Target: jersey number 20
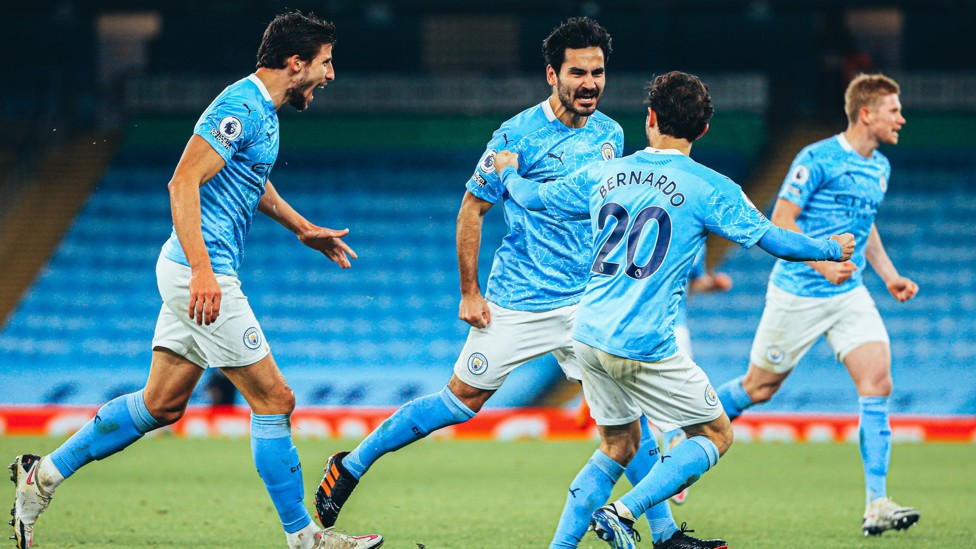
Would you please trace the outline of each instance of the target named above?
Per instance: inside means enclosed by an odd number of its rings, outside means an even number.
[[[670,216],[666,210],[657,206],[650,206],[640,211],[635,217],[631,226],[629,212],[620,204],[608,202],[601,209],[598,215],[598,229],[603,230],[609,217],[616,218],[616,225],[596,256],[592,269],[595,273],[611,276],[615,275],[620,267],[619,263],[605,261],[607,256],[618,246],[626,233],[627,237],[626,247],[627,259],[625,274],[634,279],[639,280],[649,277],[660,268],[667,254],[671,240],[672,224]],[[648,221],[654,219],[658,225],[658,233],[650,259],[643,265],[635,265],[635,258],[642,233]]]

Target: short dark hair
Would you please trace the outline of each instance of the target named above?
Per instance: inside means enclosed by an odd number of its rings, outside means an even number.
[[[606,30],[597,22],[587,17],[575,17],[567,20],[555,27],[549,36],[543,42],[543,53],[546,63],[558,73],[564,61],[566,49],[582,49],[592,47],[598,47],[603,51],[605,63],[609,59],[612,49],[612,39]]]
[[[657,76],[650,84],[647,102],[656,113],[658,128],[662,134],[693,141],[702,134],[714,112],[707,86],[696,76],[677,71]]]
[[[303,14],[299,10],[277,15],[267,26],[257,53],[257,68],[268,68],[277,69],[284,68],[289,57],[296,54],[304,61],[311,61],[320,51],[324,44],[334,44],[336,40],[335,27],[333,23],[320,19],[313,14]]]

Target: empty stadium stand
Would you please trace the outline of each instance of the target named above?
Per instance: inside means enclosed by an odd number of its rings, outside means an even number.
[[[296,136],[283,150],[272,177],[281,194],[309,218],[328,227],[352,229],[348,241],[360,255],[351,270],[340,270],[263,216],[256,217],[240,279],[300,405],[349,405],[394,406],[444,385],[467,333],[457,316],[457,279],[453,226],[465,182],[481,151],[459,137],[460,146],[368,150],[322,145]],[[0,353],[5,371],[31,371],[31,376],[5,376],[0,401],[9,404],[94,404],[141,387],[147,375],[153,326],[160,306],[153,270],[159,249],[171,227],[166,185],[180,149],[131,129],[127,140],[54,255],[0,333]],[[895,175],[878,223],[889,252],[903,272],[919,281],[922,291],[917,301],[897,305],[871,274],[867,280],[892,334],[896,387],[895,412],[933,414],[976,413],[971,382],[959,383],[960,372],[976,364],[976,334],[971,311],[976,310],[976,271],[971,242],[976,233],[976,162],[961,153],[920,148],[890,151]],[[734,251],[720,269],[732,274],[736,285],[729,294],[694,297],[689,310],[696,356],[716,384],[744,372],[772,260],[760,251]],[[773,402],[763,409],[771,411],[852,412],[855,401],[848,377],[823,343],[817,345]],[[717,132],[695,152],[699,159],[739,178],[746,176],[761,152],[763,137],[753,118],[743,118],[736,138]],[[560,374],[549,358],[519,370],[491,402],[492,407],[533,404]],[[482,248],[482,281],[486,279],[492,253],[506,230],[498,208],[488,214]],[[183,121],[174,137],[173,142],[184,140],[191,122]],[[201,390],[193,401],[206,402]]]

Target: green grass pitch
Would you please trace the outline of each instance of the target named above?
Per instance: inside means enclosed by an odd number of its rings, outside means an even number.
[[[859,452],[854,444],[737,444],[713,471],[692,487],[688,503],[674,509],[678,522],[687,521],[698,537],[725,537],[734,549],[929,548],[973,547],[976,543],[976,465],[976,446],[969,444],[899,444],[894,447],[889,490],[897,501],[920,508],[923,519],[908,532],[890,532],[878,538],[863,538],[859,526],[864,502]],[[352,533],[380,532],[390,549],[493,548],[546,548],[558,518],[568,483],[595,448],[595,442],[491,442],[426,440],[383,458],[370,471],[345,508],[337,527]],[[150,438],[105,461],[89,465],[64,484],[36,528],[35,549],[84,547],[143,548],[271,548],[286,546],[277,517],[251,462],[248,440],[194,440],[162,436]],[[352,441],[321,440],[298,442],[305,472],[308,507],[325,458],[334,451],[351,448]],[[60,441],[53,438],[0,438],[0,455],[7,459],[24,452],[50,452]],[[651,548],[646,521],[638,526],[645,539],[637,547]],[[589,533],[581,548],[606,547]],[[8,502],[13,503],[13,484],[7,483]]]

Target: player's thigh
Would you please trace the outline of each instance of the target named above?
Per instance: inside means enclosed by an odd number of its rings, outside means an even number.
[[[890,364],[891,364],[890,349],[886,342],[874,341],[862,344],[846,354],[843,362],[851,377],[859,396],[890,396],[893,387]]]
[[[767,291],[765,307],[754,338],[750,354],[750,362],[759,368],[778,374],[787,373],[793,369],[821,335],[827,331],[835,320],[834,315],[824,307],[825,299],[804,297],[791,294],[770,283]]]
[[[889,335],[875,303],[866,288],[862,286],[856,289],[837,297],[833,304],[837,320],[826,333],[827,340],[833,350],[838,361],[846,363],[846,359],[851,352],[866,344],[873,343],[881,343],[886,349],[889,345]],[[886,367],[890,365],[890,358]]]
[[[294,410],[295,402],[294,395],[271,354],[268,354],[257,362],[248,366],[222,368],[222,371],[241,393],[255,414],[263,415],[276,414],[288,414]]]
[[[469,386],[485,390],[496,390],[502,385],[509,374],[520,365],[545,354],[565,349],[571,345],[570,338],[575,307],[565,307],[549,311],[517,311],[504,308],[489,302],[492,320],[485,329],[471,328],[467,339],[454,367],[455,376]],[[565,369],[574,367],[571,363],[562,361],[561,366]]]
[[[607,370],[601,359],[600,351],[586,344],[576,341],[575,346],[575,353],[581,367],[582,385],[584,396],[589,406],[591,416],[598,426],[611,427],[628,425],[640,418],[642,413],[638,405]]]
[[[610,374],[638,405],[649,420],[663,432],[692,425],[707,424],[721,417],[724,413],[716,393],[704,371],[690,358],[680,353],[656,362],[644,362],[618,357],[604,353],[600,357],[604,366]]]

